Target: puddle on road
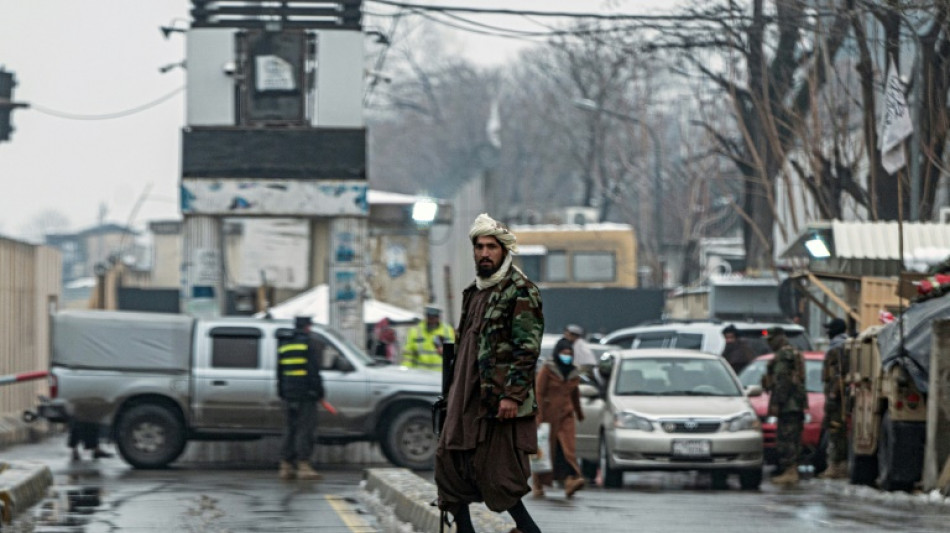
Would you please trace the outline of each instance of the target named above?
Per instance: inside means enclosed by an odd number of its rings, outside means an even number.
[[[47,498],[34,508],[32,512],[17,518],[11,525],[10,531],[16,533],[75,533],[83,531],[91,516],[97,512],[102,504],[102,488],[93,486],[63,486],[55,488]]]

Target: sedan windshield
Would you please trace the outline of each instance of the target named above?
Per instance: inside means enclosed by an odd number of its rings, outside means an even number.
[[[675,358],[659,357],[657,358],[635,358],[622,360],[619,368],[614,395],[680,396],[741,396],[743,393],[720,359]]]

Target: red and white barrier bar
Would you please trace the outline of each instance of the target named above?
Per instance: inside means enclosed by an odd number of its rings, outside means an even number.
[[[0,376],[0,385],[5,385],[20,382],[47,378],[49,371],[33,371],[31,372],[27,372],[15,374],[11,374]]]

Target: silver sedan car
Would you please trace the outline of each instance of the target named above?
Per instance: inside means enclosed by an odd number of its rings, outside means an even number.
[[[757,489],[762,481],[763,454],[761,425],[747,397],[761,394],[761,388],[756,385],[745,391],[734,372],[720,356],[682,349],[638,349],[612,351],[604,357],[600,367],[598,385],[581,384],[581,393],[585,420],[577,425],[577,455],[585,465],[598,464],[605,487],[622,486],[623,471],[666,470],[710,471],[714,486],[725,486],[728,474],[738,473],[741,488],[748,490]]]

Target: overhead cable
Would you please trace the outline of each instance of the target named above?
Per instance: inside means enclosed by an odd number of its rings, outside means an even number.
[[[111,113],[90,115],[88,114],[81,114],[59,111],[32,103],[30,103],[30,108],[45,114],[61,118],[75,120],[107,120],[126,117],[149,109],[158,105],[172,98],[184,90],[185,86],[183,85],[173,91],[150,102],[125,110]]]

